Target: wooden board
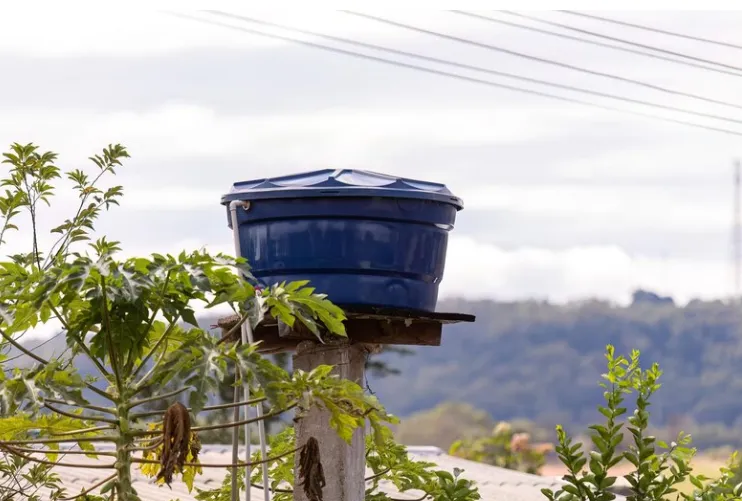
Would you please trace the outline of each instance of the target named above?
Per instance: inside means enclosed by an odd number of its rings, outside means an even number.
[[[348,318],[345,322],[346,330],[351,343],[360,343],[376,345],[396,345],[441,346],[442,325],[463,322],[473,322],[476,318],[472,315],[454,313],[420,312],[409,310],[370,307],[342,306]],[[265,354],[295,351],[297,344],[303,340],[317,340],[316,336],[298,322],[293,328],[271,317],[266,317],[254,331],[254,339],[262,343],[258,351]]]

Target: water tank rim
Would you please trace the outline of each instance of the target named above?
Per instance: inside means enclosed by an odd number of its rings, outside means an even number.
[[[463,199],[451,194],[428,192],[418,192],[399,189],[371,188],[365,188],[348,187],[340,189],[314,188],[303,187],[298,189],[276,188],[271,188],[258,191],[248,191],[234,190],[221,196],[221,205],[226,205],[235,200],[243,201],[293,199],[342,198],[384,198],[392,200],[407,199],[430,201],[453,205],[457,211],[463,210],[464,204]]]

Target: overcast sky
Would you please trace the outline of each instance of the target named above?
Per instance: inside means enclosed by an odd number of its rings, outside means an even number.
[[[732,160],[742,153],[742,138],[513,92],[267,39],[228,28],[200,23],[153,11],[44,10],[26,18],[0,6],[0,144],[5,152],[10,142],[33,142],[59,153],[62,168],[84,166],[87,157],[109,143],[123,143],[133,156],[117,176],[126,193],[123,205],[101,219],[99,230],[121,240],[130,253],[143,253],[201,247],[231,251],[231,237],[219,199],[234,181],[331,167],[364,169],[446,183],[465,202],[450,241],[442,294],[505,299],[536,297],[560,301],[596,296],[624,302],[634,287],[647,287],[680,299],[719,297],[731,293]],[[448,11],[374,14],[513,50],[742,105],[737,77],[669,63],[464,17]],[[334,12],[253,13],[243,9],[235,13],[465,63],[688,109],[742,119],[741,111],[551,66]],[[607,16],[676,31],[742,44],[742,12],[603,12]],[[545,18],[742,67],[742,52],[547,11],[531,13]],[[689,116],[408,60],[440,69],[618,107],[742,131],[742,125]],[[202,13],[198,17],[248,28],[255,26]],[[568,33],[491,11],[492,17]],[[271,33],[298,36],[282,30],[257,28]],[[49,213],[49,225],[62,213]]]

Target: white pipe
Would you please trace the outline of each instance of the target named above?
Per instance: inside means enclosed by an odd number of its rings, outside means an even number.
[[[239,457],[238,449],[239,445],[239,427],[232,427],[232,464],[238,463]],[[237,474],[237,467],[233,466],[231,470],[231,501],[239,501],[239,495],[238,497],[239,488]],[[236,385],[239,375],[239,371],[236,367],[235,374],[235,385],[233,393],[233,398],[234,402],[238,402],[240,398],[240,388]],[[233,421],[236,422],[240,420],[241,411],[239,406],[235,406],[233,410]]]
[[[233,232],[235,251],[236,257],[241,257],[241,248],[238,228],[237,207],[242,207],[246,209],[249,207],[249,202],[235,200],[229,203],[229,208]],[[267,457],[267,444],[264,421],[262,419],[258,421],[258,430],[261,452],[261,456],[264,461]],[[271,501],[270,490],[268,462],[262,463],[263,483],[263,491],[265,501]],[[242,324],[241,334],[243,346],[254,342],[252,327],[248,320]],[[249,425],[245,424],[245,462],[250,463],[251,451],[250,434]],[[245,501],[250,501],[251,497],[251,490],[250,467],[246,467],[245,490],[246,490]],[[250,390],[248,382],[244,383],[244,400],[250,400]],[[263,413],[262,402],[256,405],[257,418],[263,418]],[[245,406],[245,419],[248,419],[248,414],[249,406]]]

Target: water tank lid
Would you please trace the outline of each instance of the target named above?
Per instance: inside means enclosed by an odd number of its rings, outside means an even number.
[[[463,209],[463,201],[451,193],[444,184],[397,177],[369,171],[349,169],[326,169],[284,176],[244,181],[234,183],[228,194],[222,196],[221,203],[225,205],[234,200],[252,200],[286,198],[335,197],[382,197],[418,199],[436,201],[454,205],[458,211]]]

